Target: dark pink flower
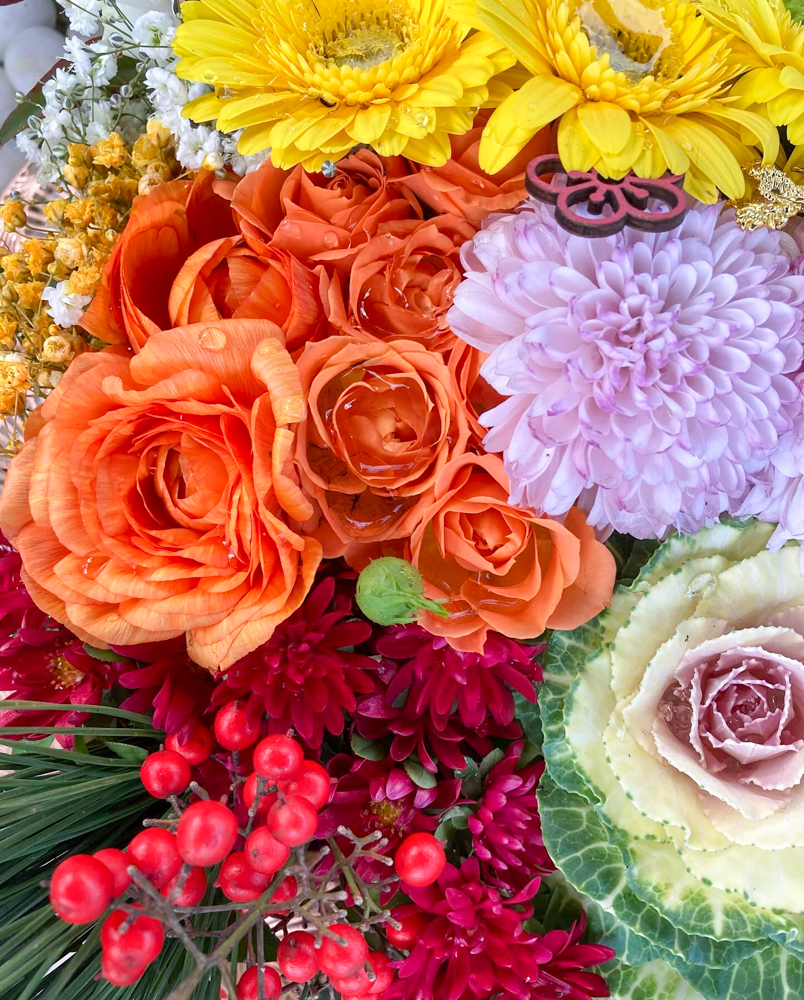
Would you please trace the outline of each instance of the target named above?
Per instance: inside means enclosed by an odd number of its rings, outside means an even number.
[[[489,771],[484,781],[483,792],[474,815],[469,818],[468,825],[473,837],[474,852],[480,860],[485,879],[500,888],[514,893],[519,891],[537,875],[556,869],[544,847],[536,793],[536,788],[544,770],[544,762],[538,762],[517,770],[517,765],[523,749],[523,742],[517,742],[509,747],[504,758]]]
[[[72,640],[72,635],[63,627],[37,608],[24,586],[20,573],[22,562],[20,556],[0,532],[0,661],[8,657],[17,656],[20,650],[26,647],[48,645],[58,640],[67,641]]]
[[[615,957],[615,951],[603,945],[580,943],[586,924],[586,916],[582,914],[580,920],[572,925],[569,930],[551,930],[540,939],[541,945],[549,950],[552,957],[541,967],[538,979],[528,995],[528,1000],[584,1000],[610,996],[610,992],[602,975],[584,971],[587,967],[599,965]]]
[[[391,626],[376,642],[376,652],[400,663],[387,691],[388,700],[393,702],[407,691],[407,698],[416,714],[429,713],[437,725],[454,716],[468,728],[478,728],[490,722],[507,727],[514,719],[515,707],[512,689],[531,702],[536,702],[536,683],[543,679],[536,657],[545,647],[527,647],[496,633],[489,633],[482,654],[454,650],[443,637],[433,635],[417,624]]]
[[[460,793],[461,783],[456,779],[439,781],[433,788],[419,788],[404,770],[392,761],[357,760],[342,753],[329,762],[328,769],[336,782],[330,802],[320,816],[317,836],[323,838],[336,835],[338,827],[344,826],[361,838],[378,829],[387,840],[385,845],[377,848],[377,853],[393,856],[399,843],[411,833],[422,831],[433,832],[437,828],[440,814],[456,802]],[[391,877],[395,871],[380,862],[367,859],[357,863],[357,872],[368,882]]]
[[[400,915],[425,914],[428,923],[408,957],[398,964],[398,977],[385,994],[391,1000],[489,1000],[493,997],[503,1000],[529,1000],[540,973],[540,966],[553,958],[553,952],[537,936],[526,933],[523,923],[532,915],[532,907],[526,904],[538,889],[538,879],[531,883],[517,896],[509,900],[502,899],[498,890],[482,884],[478,860],[473,857],[463,862],[459,870],[449,863],[436,883],[424,889],[408,888],[412,903],[399,909]]]
[[[169,734],[177,734],[180,741],[187,740],[209,706],[214,688],[214,683],[210,675],[191,661],[187,655],[184,638],[174,640],[123,647],[114,647],[115,652],[138,662],[124,665],[125,669],[118,678],[120,685],[133,693],[122,702],[121,707],[128,710],[148,714],[152,712],[154,725]]]
[[[268,732],[284,732],[292,728],[313,748],[321,747],[325,731],[338,735],[344,730],[344,712],[355,712],[357,697],[373,690],[377,662],[369,656],[349,651],[370,638],[372,627],[366,622],[355,618],[351,601],[345,601],[342,589],[336,589],[336,579],[331,576],[323,579],[311,592],[300,609],[278,627],[269,641],[234,665],[222,678],[213,695],[213,705],[219,705],[240,697],[250,697],[250,710],[259,702],[268,720]]]
[[[65,630],[60,630],[56,638],[45,644],[18,647],[14,655],[5,652],[0,661],[0,689],[13,699],[55,703],[65,708],[39,711],[0,710],[0,726],[29,725],[33,728],[77,725],[89,718],[87,713],[76,710],[75,706],[98,705],[104,693],[114,682],[114,664],[95,659],[84,651],[82,643]],[[61,735],[56,738],[64,746],[72,747],[72,736]],[[37,738],[35,732],[17,738]]]

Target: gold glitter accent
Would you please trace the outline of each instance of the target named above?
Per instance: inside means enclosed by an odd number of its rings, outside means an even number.
[[[748,170],[748,176],[759,182],[750,198],[732,202],[735,212],[737,222],[743,230],[753,231],[763,226],[774,230],[783,228],[792,217],[804,212],[804,185],[798,185],[786,173],[775,167],[763,166],[757,163]]]

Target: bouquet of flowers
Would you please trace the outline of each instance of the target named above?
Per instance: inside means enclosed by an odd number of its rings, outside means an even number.
[[[0,743],[6,751],[0,806],[0,995],[23,1000],[555,1000],[798,1000],[804,993],[804,448],[804,115],[804,24],[778,0],[201,0],[147,9],[116,0],[60,0],[65,56],[0,127],[36,168],[38,186],[17,184],[0,206],[0,443],[5,460],[0,510]]]

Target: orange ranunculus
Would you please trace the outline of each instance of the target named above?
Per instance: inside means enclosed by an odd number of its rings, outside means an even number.
[[[365,342],[339,335],[306,347],[297,361],[302,386],[308,397],[308,418],[297,434],[296,459],[303,486],[319,503],[325,522],[319,528],[327,556],[342,555],[353,542],[373,542],[408,536],[420,515],[424,496],[447,461],[464,453],[469,434],[468,422],[453,377],[441,356],[414,342]]]
[[[210,242],[195,252],[184,264],[172,284],[168,302],[171,325],[177,326],[200,322],[213,322],[220,318],[253,319],[268,318],[283,329],[288,350],[293,351],[317,336],[325,324],[321,303],[313,277],[304,265],[287,252],[269,247],[260,256],[244,244],[241,236],[233,236]]]
[[[326,314],[333,326],[354,337],[415,340],[434,350],[446,350],[457,340],[447,324],[446,315],[451,306],[455,290],[461,281],[460,246],[473,237],[475,230],[466,220],[453,216],[441,216],[417,224],[412,228],[405,222],[388,226],[384,234],[376,236],[363,246],[353,261],[348,283],[348,302],[345,296],[342,279],[338,272],[322,277],[321,294]]]
[[[167,304],[172,283],[187,259],[206,243],[236,233],[229,202],[233,186],[232,182],[218,180],[213,173],[202,171],[194,181],[176,180],[159,186],[147,195],[135,199],[130,217],[105,268],[96,296],[81,320],[82,328],[106,343],[129,343],[137,353],[155,332],[172,327]]]
[[[299,524],[313,515],[312,504],[301,494],[291,462],[296,430],[306,411],[296,368],[281,341],[281,330],[266,320],[229,320],[153,333],[135,358],[111,351],[80,355],[44,404],[33,435],[12,462],[0,504],[0,528],[21,551],[25,584],[38,606],[94,646],[128,645],[186,635],[190,657],[209,670],[224,669],[268,639],[276,626],[303,603],[321,558],[321,544],[299,532]]]
[[[329,179],[320,173],[308,173],[300,165],[288,173],[267,163],[239,181],[233,197],[232,208],[246,241],[258,253],[262,254],[268,246],[286,250],[309,265],[323,264],[347,274],[360,248],[392,221],[420,219],[422,212],[414,198],[407,197],[389,182],[408,171],[405,162],[397,158],[382,159],[372,151],[363,149],[338,162],[336,174]]]
[[[481,373],[482,364],[489,358],[487,354],[456,338],[456,342],[449,353],[447,363],[454,376],[464,404],[475,444],[480,448],[487,429],[481,425],[479,419],[482,414],[503,402],[504,398],[484,379]]]
[[[582,512],[574,507],[567,514],[563,524],[508,504],[509,484],[500,458],[495,455],[466,455],[451,461],[438,475],[431,503],[410,539],[410,559],[423,576],[427,597],[448,600],[449,619],[428,615],[423,620],[429,632],[446,637],[450,644],[459,650],[481,652],[489,629],[519,640],[538,637],[547,628],[572,629],[592,618],[607,605],[611,597],[615,573],[614,559],[606,547],[597,541]]]
[[[489,175],[480,169],[478,159],[479,146],[488,113],[481,112],[474,127],[463,135],[451,137],[452,156],[442,167],[431,168],[412,163],[408,171],[393,181],[396,186],[415,195],[419,201],[437,213],[447,213],[462,216],[477,227],[490,212],[509,211],[527,196],[524,184],[525,169],[531,160],[549,150],[549,128],[537,133],[516,157],[497,174]]]

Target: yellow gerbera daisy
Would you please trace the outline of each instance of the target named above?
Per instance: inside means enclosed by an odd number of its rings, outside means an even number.
[[[742,196],[746,185],[742,167],[757,160],[752,144],[762,147],[765,162],[772,163],[778,154],[778,134],[766,118],[734,106],[728,95],[730,82],[750,67],[733,54],[730,34],[708,22],[691,3],[665,0],[452,0],[449,9],[459,20],[495,35],[504,42],[528,73],[527,81],[498,107],[485,130],[480,147],[480,164],[488,172],[498,172],[542,127],[559,118],[558,147],[565,168],[586,171],[593,167],[606,177],[620,178],[631,170],[643,177],[659,177],[667,170],[686,175],[685,189],[703,202],[715,202],[719,190],[734,199]]]
[[[804,25],[794,21],[781,0],[710,0],[704,0],[698,4],[707,17],[720,28],[736,35],[735,45],[747,62],[751,61],[756,67],[739,79],[731,89],[731,95],[738,98],[738,106],[764,112],[774,125],[787,127],[787,134],[791,143],[797,146],[804,143]]]
[[[271,146],[274,165],[288,167],[301,162],[310,169],[319,169],[324,161],[341,157],[357,143],[369,144],[383,155],[401,154],[427,165],[442,165],[450,156],[449,134],[465,134],[480,106],[497,104],[511,90],[498,83],[492,93],[489,82],[516,62],[503,43],[484,33],[472,34],[445,13],[445,0],[189,0],[180,6],[184,24],[179,27],[173,48],[182,57],[176,70],[180,78],[214,85],[215,92],[188,103],[183,114],[197,122],[214,120],[221,132],[245,129],[237,147],[246,156]]]

